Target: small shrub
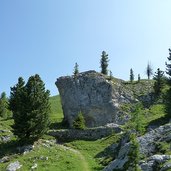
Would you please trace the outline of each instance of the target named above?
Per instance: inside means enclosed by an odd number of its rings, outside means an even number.
[[[130,137],[130,149],[128,155],[128,160],[129,160],[126,165],[126,168],[132,168],[132,171],[140,171],[139,165],[137,164],[139,164],[140,156],[139,148],[139,144],[136,138],[135,134],[131,134]]]
[[[157,151],[163,154],[164,154],[170,151],[170,143],[162,142],[158,142],[157,141],[156,146]]]
[[[82,113],[80,111],[74,122],[73,123],[73,127],[76,129],[85,129],[86,125],[85,127],[85,120]]]

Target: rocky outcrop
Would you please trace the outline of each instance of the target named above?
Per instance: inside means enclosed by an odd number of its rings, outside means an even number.
[[[144,162],[140,163],[140,167],[142,171],[153,171],[157,170],[158,165],[160,165],[166,162],[171,159],[171,155],[154,155],[150,157],[149,157],[146,162]],[[169,168],[169,165],[166,165],[160,169],[161,171]]]
[[[7,168],[6,170],[9,171],[15,171],[21,168],[22,166],[17,160],[16,162],[10,163]]]
[[[53,130],[49,131],[49,135],[53,136],[59,140],[65,141],[80,140],[95,140],[106,137],[114,133],[119,133],[123,130],[117,125],[114,125],[110,126],[94,128],[91,128],[83,130],[75,129],[57,130]]]
[[[158,165],[162,163],[162,164],[170,159],[171,159],[171,156],[169,155],[156,155],[156,146],[157,142],[167,142],[165,141],[170,142],[171,127],[171,123],[165,125],[155,129],[147,133],[143,136],[137,138],[138,143],[139,142],[140,149],[140,154],[144,156],[147,160],[142,162],[140,162],[140,166],[143,171],[155,171],[155,169]],[[120,149],[118,149],[118,153],[116,157],[104,170],[105,171],[112,171],[115,169],[119,169],[124,170],[124,165],[128,162],[129,158],[128,156],[130,149],[130,141],[129,143],[126,139],[125,143],[122,143],[123,142],[124,142],[123,139],[120,146]],[[168,164],[164,167],[167,168],[171,166]],[[127,136],[123,136],[127,139],[128,139]]]
[[[73,76],[61,77],[57,79],[56,84],[58,88],[60,94],[61,100],[64,116],[64,120],[68,123],[71,128],[73,123],[79,112],[82,112],[86,122],[86,127],[93,127],[106,125],[107,123],[111,123],[122,124],[129,119],[128,115],[121,110],[120,107],[123,104],[132,102],[136,99],[133,98],[133,92],[128,90],[124,88],[123,83],[124,81],[117,79],[110,80],[102,74],[98,73],[94,71],[88,71],[78,74],[77,76]]]

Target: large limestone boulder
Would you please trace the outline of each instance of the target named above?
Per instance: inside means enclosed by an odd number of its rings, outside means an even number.
[[[111,80],[102,74],[98,73],[94,71],[89,71],[78,74],[77,76],[71,76],[61,77],[57,79],[56,84],[58,88],[60,94],[61,100],[64,116],[64,120],[68,123],[71,128],[73,123],[79,112],[82,112],[86,122],[86,127],[93,127],[105,125],[108,123],[122,124],[129,119],[128,115],[121,110],[121,106],[126,103],[130,103],[134,101],[133,92],[128,90],[124,88],[122,80],[116,79]]]

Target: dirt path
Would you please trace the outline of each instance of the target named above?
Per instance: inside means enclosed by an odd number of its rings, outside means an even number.
[[[68,150],[78,155],[82,163],[84,170],[85,171],[90,171],[88,164],[85,158],[81,153],[81,152],[70,147],[67,147],[63,145],[58,144],[60,147],[66,150]]]

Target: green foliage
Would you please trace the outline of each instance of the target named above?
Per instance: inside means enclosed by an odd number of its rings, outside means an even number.
[[[108,54],[104,51],[102,51],[101,59],[100,64],[101,62],[101,73],[105,75],[108,75],[108,68],[107,70],[108,66],[108,61],[109,63]]]
[[[155,80],[154,87],[154,91],[156,96],[159,96],[161,93],[162,89],[164,86],[164,72],[160,70],[160,67],[159,69],[158,67],[157,72],[156,71],[153,79]]]
[[[130,82],[132,83],[134,80],[134,75],[132,67],[130,70]]]
[[[156,144],[156,148],[157,152],[161,153],[162,154],[166,154],[167,153],[171,154],[170,143],[164,142],[157,142]]]
[[[78,115],[76,118],[73,123],[73,127],[76,129],[85,129],[86,125],[85,127],[85,120],[82,113],[80,111]]]
[[[10,152],[14,152],[15,155],[8,156],[10,157],[10,161],[5,163],[1,163],[0,165],[0,169],[1,171],[5,171],[7,167],[9,164],[18,160],[22,166],[20,170],[22,171],[26,171],[35,170],[30,168],[36,163],[37,165],[36,171],[67,171],[65,170],[72,171],[86,171],[84,165],[83,161],[79,154],[74,151],[72,151],[72,149],[65,148],[65,147],[61,145],[48,143],[45,141],[41,140],[34,144],[34,150],[24,155],[17,154],[16,147],[17,149],[17,142],[9,143],[5,145],[5,144],[1,147],[7,147],[3,150],[9,151],[8,155]]]
[[[21,77],[18,79],[18,83],[15,86],[11,88],[11,93],[9,103],[10,109],[12,110],[13,114],[14,121],[13,130],[14,135],[17,135],[18,137],[21,141],[28,140],[32,140],[37,139],[43,135],[47,130],[49,123],[49,116],[48,116],[50,111],[49,98],[49,91],[45,90],[45,86],[43,82],[38,74],[34,75],[36,76],[31,76],[28,80],[26,86],[24,81]]]
[[[149,81],[150,77],[153,75],[153,70],[151,64],[148,62],[146,69],[146,73]]]
[[[74,70],[73,74],[75,75],[73,76],[77,76],[79,73],[79,66],[76,62],[74,68]]]
[[[139,145],[139,144],[136,138],[135,134],[131,134],[130,139],[130,147],[128,155],[128,161],[129,159],[128,166],[129,167],[133,168],[132,169],[132,171],[138,171],[140,170],[138,166],[140,158]]]
[[[112,80],[113,76],[112,71],[110,71],[109,80]]]
[[[8,109],[8,100],[6,96],[6,94],[7,93],[3,92],[0,97],[0,117],[1,117],[5,119],[10,117],[11,115],[11,113]]]
[[[64,117],[63,114],[61,102],[60,96],[58,95],[54,96],[53,96],[49,98],[49,100],[51,108],[50,117],[51,122],[58,122],[62,121],[63,117]]]
[[[171,63],[170,65],[171,61],[171,49],[169,49],[169,57],[167,57],[167,58],[170,63],[168,64],[166,61],[166,72],[169,76],[170,78],[171,76]]]
[[[134,129],[141,134],[143,134],[145,131],[145,125],[144,116],[143,105],[142,107],[141,103],[137,103],[137,105],[136,103],[133,109],[132,109],[133,111],[131,115],[131,119],[128,124],[130,129]]]
[[[139,73],[138,76],[138,82],[140,82],[141,78]]]

